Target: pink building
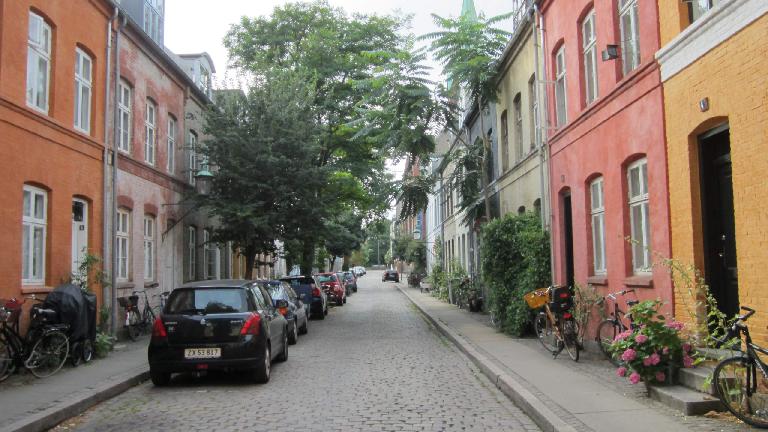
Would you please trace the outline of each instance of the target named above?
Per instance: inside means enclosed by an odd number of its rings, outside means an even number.
[[[541,8],[544,20],[544,53],[548,94],[549,137],[555,284],[591,284],[604,294],[634,287],[640,299],[661,299],[671,304],[673,300],[671,279],[664,267],[654,266],[660,256],[671,256],[663,104],[659,67],[653,55],[660,48],[657,3],[638,0],[619,0],[608,2],[543,0]]]

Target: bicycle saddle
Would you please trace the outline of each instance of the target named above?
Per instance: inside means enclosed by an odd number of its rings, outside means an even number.
[[[45,323],[56,322],[58,319],[58,312],[52,309],[49,309],[33,306],[31,310],[31,316],[32,320],[40,320]]]

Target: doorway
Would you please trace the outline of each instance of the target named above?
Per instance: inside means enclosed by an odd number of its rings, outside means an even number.
[[[572,208],[571,196],[570,191],[562,195],[563,211],[563,220],[564,224],[563,229],[565,253],[565,258],[566,282],[567,286],[574,286],[574,279],[575,281],[574,271],[573,231]]]
[[[702,226],[704,245],[705,277],[711,293],[717,302],[719,309],[729,317],[734,316],[739,310],[738,279],[733,196],[732,171],[730,149],[730,136],[728,126],[725,125],[699,136],[700,174],[702,213]]]
[[[73,199],[72,204],[72,225],[71,248],[71,269],[73,276],[78,274],[80,265],[83,261],[87,253],[88,249],[88,205],[86,201],[79,199]]]

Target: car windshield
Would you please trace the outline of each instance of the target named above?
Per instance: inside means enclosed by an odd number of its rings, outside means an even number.
[[[354,276],[350,273],[346,273],[348,274],[345,274],[346,279],[349,280],[354,280]]]
[[[277,282],[269,282],[269,292],[273,299],[274,300],[282,299],[287,301],[288,297],[287,294],[281,285]]]
[[[335,275],[318,275],[318,278],[319,282],[323,283],[324,282],[336,282],[336,280]]]
[[[175,289],[171,294],[169,298],[164,312],[167,314],[206,314],[247,312],[247,302],[244,290],[239,288],[200,288],[196,289],[192,288],[186,289]]]

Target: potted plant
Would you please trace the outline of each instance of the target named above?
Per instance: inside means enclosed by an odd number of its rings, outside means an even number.
[[[609,349],[615,358],[620,359],[623,364],[616,370],[617,376],[628,377],[633,384],[643,381],[646,385],[655,384],[670,384],[675,381],[678,368],[683,367],[694,367],[695,361],[691,354],[691,345],[683,341],[680,334],[684,327],[683,323],[672,320],[667,321],[664,315],[659,313],[662,302],[658,300],[647,300],[633,306],[629,311],[634,319],[635,327],[617,335]]]

